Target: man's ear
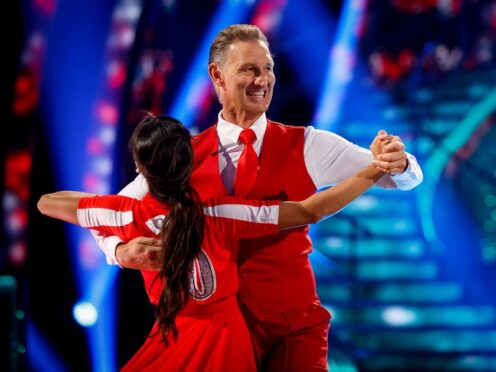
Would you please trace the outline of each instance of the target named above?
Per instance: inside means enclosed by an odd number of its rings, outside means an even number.
[[[223,84],[223,74],[221,69],[219,65],[214,63],[211,63],[208,67],[208,72],[210,77],[212,81],[215,86],[219,86]]]

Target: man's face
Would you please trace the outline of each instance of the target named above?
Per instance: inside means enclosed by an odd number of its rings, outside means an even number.
[[[222,80],[219,87],[219,91],[223,106],[223,114],[225,119],[240,125],[243,121],[249,121],[254,120],[267,110],[271,102],[275,80],[275,77],[273,69],[274,63],[267,46],[261,41],[235,41],[227,50],[224,64],[222,68]]]

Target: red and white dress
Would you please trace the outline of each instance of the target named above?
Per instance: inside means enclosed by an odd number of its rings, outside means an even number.
[[[256,367],[248,330],[237,304],[236,296],[238,289],[237,256],[238,238],[253,238],[278,232],[277,224],[280,201],[264,201],[244,200],[232,197],[220,197],[203,203],[205,215],[204,238],[201,251],[194,263],[191,275],[190,288],[190,301],[176,319],[179,335],[176,343],[172,339],[169,347],[164,346],[156,323],[144,344],[124,367],[123,371],[161,371],[255,371]],[[138,236],[158,237],[165,217],[168,213],[168,206],[156,200],[148,193],[142,200],[138,200],[119,195],[87,197],[80,200],[78,208],[78,221],[81,226],[118,236],[126,242]],[[151,302],[156,305],[163,286],[163,281],[157,278],[158,271],[142,271],[145,287]]]

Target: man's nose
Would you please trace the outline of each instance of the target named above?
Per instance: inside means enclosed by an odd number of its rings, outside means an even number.
[[[266,86],[268,83],[268,77],[262,74],[258,76],[257,76],[255,80],[255,83],[260,86]]]

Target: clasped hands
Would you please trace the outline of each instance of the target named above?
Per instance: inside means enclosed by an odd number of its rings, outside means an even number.
[[[370,149],[374,157],[373,163],[377,170],[391,174],[397,174],[402,173],[407,169],[408,165],[407,155],[405,151],[405,147],[400,137],[393,135],[388,135],[386,131],[380,130],[370,145]]]

